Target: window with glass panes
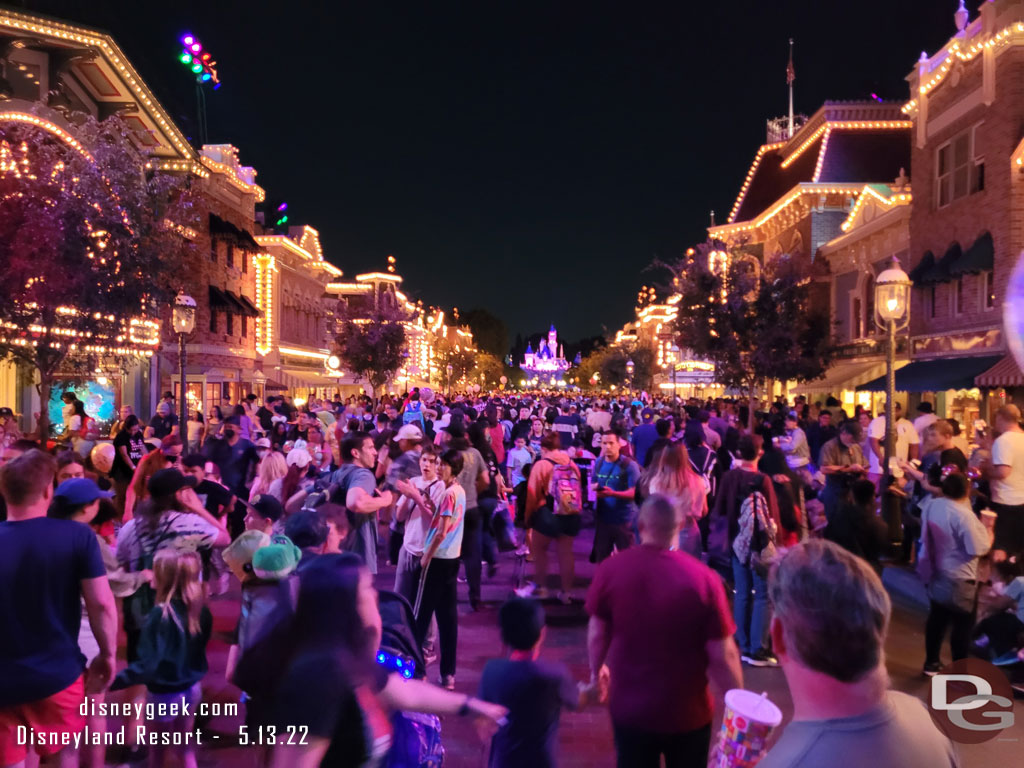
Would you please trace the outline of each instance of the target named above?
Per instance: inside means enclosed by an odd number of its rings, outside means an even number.
[[[984,164],[975,152],[975,138],[978,126],[973,126],[938,148],[936,156],[936,205],[941,208],[960,198],[965,197],[984,188]]]

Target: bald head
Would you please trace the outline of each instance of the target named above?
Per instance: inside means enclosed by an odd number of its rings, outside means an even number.
[[[642,543],[668,548],[674,544],[678,537],[682,522],[675,506],[667,496],[660,494],[651,494],[644,503],[639,511],[638,526]]]

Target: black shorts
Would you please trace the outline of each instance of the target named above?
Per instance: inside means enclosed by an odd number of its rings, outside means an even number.
[[[993,502],[989,506],[997,515],[994,528],[994,542],[992,548],[1004,551],[1010,554],[1016,554],[1024,551],[1024,505],[1006,505]]]
[[[531,527],[540,534],[549,538],[568,537],[575,537],[581,529],[581,515],[575,514],[555,515],[549,507],[541,507],[535,511],[531,521]]]

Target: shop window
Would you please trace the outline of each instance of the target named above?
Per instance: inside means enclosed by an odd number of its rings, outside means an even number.
[[[216,264],[218,260],[218,242],[212,239],[209,256],[210,262]]]
[[[864,334],[862,304],[860,297],[854,297],[851,302],[850,321],[851,334],[850,339],[852,341],[858,339],[863,338]]]
[[[234,325],[235,315],[230,312],[226,312],[226,331],[227,335],[232,336],[234,335]]]
[[[211,333],[218,333],[217,311],[211,308],[210,315],[210,324],[209,328]]]
[[[937,286],[933,283],[929,288],[929,316],[934,319],[938,317],[937,292]]]
[[[965,311],[965,276],[961,276],[954,282],[954,301],[955,315],[962,315]]]
[[[975,138],[977,126],[972,126],[938,148],[936,152],[936,205],[940,208],[980,190],[984,188],[984,164],[982,158],[976,156]]]
[[[230,268],[234,268],[234,253],[235,249],[229,245],[226,249],[226,266]]]
[[[240,318],[240,333],[243,338],[246,338],[248,335],[248,318],[243,315]]]
[[[247,273],[248,270],[249,254],[245,252],[241,252],[241,269],[243,273]]]
[[[985,310],[990,310],[995,307],[996,301],[994,279],[994,273],[991,269],[982,273],[983,306]]]

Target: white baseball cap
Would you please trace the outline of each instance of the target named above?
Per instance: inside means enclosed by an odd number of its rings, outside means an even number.
[[[409,440],[418,441],[423,439],[422,433],[419,427],[414,424],[404,424],[398,431],[392,441],[397,442],[401,440]]]

